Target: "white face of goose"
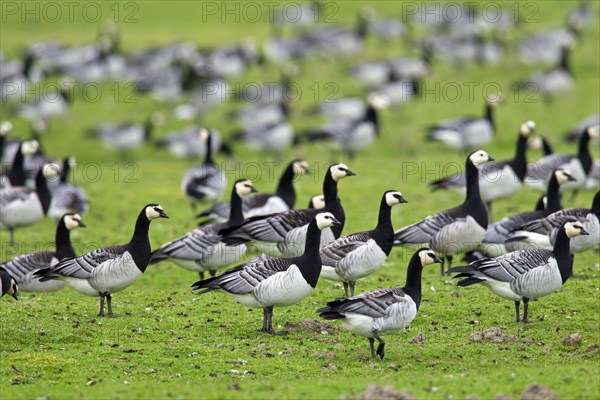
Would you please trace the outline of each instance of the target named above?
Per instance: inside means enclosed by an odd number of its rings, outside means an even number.
[[[10,286],[7,292],[8,295],[11,295],[16,301],[18,298],[18,286],[15,280],[13,279],[11,279]]]
[[[490,161],[493,161],[493,158],[489,156],[489,154],[483,150],[479,150],[474,152],[469,156],[469,158],[471,162],[474,166],[478,167]]]
[[[421,262],[422,266],[428,265],[434,263],[441,263],[441,261],[432,250],[428,249],[424,249],[420,251],[419,255]]]
[[[64,221],[65,227],[69,230],[71,230],[81,226],[85,227],[79,214],[71,214],[73,215],[69,215],[65,216]]]
[[[575,222],[569,222],[565,223],[564,227],[567,237],[571,238],[576,237],[582,235],[589,235],[589,234],[584,228],[582,224],[578,221],[573,221]]]
[[[312,197],[311,202],[314,209],[321,209],[325,208],[325,200],[324,195],[316,195]]]
[[[334,225],[340,225],[340,222],[335,218],[333,214],[328,212],[323,212],[325,213],[320,213],[315,216],[318,228],[321,230],[331,227]]]
[[[600,139],[600,125],[591,125],[593,126],[589,126],[587,130],[589,136],[591,140],[598,141],[596,140]]]
[[[543,148],[543,138],[540,136],[531,136],[533,137],[529,137],[527,144],[528,149],[535,150],[539,150]]]
[[[199,133],[198,131],[198,136],[201,141],[205,141],[208,139],[209,135],[209,131],[205,128],[200,128]]]
[[[31,140],[23,142],[21,149],[22,154],[26,156],[29,156],[34,154],[38,151],[39,147],[39,143],[35,140]]]
[[[75,157],[73,156],[69,156],[68,159],[68,163],[69,167],[73,169],[74,168],[77,166],[77,161]]]
[[[402,195],[399,191],[392,191],[385,194],[387,205],[392,206],[396,204],[403,203],[407,203],[407,201]]]
[[[309,173],[309,166],[307,162],[303,160],[298,160],[293,163],[293,172],[294,176],[301,176],[304,174]]]
[[[162,206],[158,205],[147,205],[145,209],[145,213],[148,220],[151,220],[159,218],[168,218],[167,214],[163,210]]]
[[[249,180],[242,180],[244,181],[240,181],[235,184],[236,189],[236,193],[240,196],[245,196],[251,193],[256,192],[256,190],[253,186],[252,182]]]
[[[535,131],[536,125],[534,121],[529,120],[529,121],[524,122],[520,127],[520,132],[521,136],[526,137],[530,135]]]
[[[383,109],[387,108],[390,104],[390,100],[388,96],[386,94],[378,92],[377,92],[370,94],[367,100],[367,102],[371,105],[376,109]]]
[[[4,122],[0,123],[0,136],[5,136],[9,134],[12,130],[12,123],[9,121],[2,121]]]
[[[58,164],[54,163],[48,163],[50,164],[45,164],[43,167],[43,174],[47,181],[53,182],[57,180],[57,178],[60,174],[60,170],[61,168]]]
[[[561,185],[569,181],[575,181],[575,180],[571,174],[567,170],[563,169],[559,169],[555,171],[555,175],[557,179],[557,182]]]
[[[341,163],[340,164],[336,164],[331,166],[330,169],[333,180],[337,182],[341,179],[346,177],[355,175],[355,173],[348,168],[345,164]]]

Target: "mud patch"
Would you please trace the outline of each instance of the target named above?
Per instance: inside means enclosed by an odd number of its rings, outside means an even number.
[[[521,395],[521,400],[558,400],[558,396],[548,387],[537,384],[532,384],[527,386],[524,390]]]
[[[424,343],[426,341],[425,336],[421,333],[420,333],[409,340],[409,344],[415,344],[419,345]]]
[[[364,392],[360,394],[355,397],[356,400],[417,400],[417,397],[413,394],[409,392],[399,391],[395,390],[393,386],[389,385],[382,387],[375,384],[371,384],[366,388]],[[342,395],[339,400],[349,400],[353,397],[346,395]]]
[[[501,343],[513,343],[519,340],[514,336],[508,336],[503,334],[501,328],[493,327],[483,331],[475,332],[469,336],[469,342],[478,342]]]
[[[324,334],[334,335],[337,334],[337,328],[328,323],[322,322],[321,320],[308,318],[299,323],[288,321],[285,325],[285,329],[292,332],[294,332]]]
[[[567,346],[574,347],[578,347],[582,344],[583,340],[583,338],[578,334],[580,333],[573,333],[563,338],[562,343]]]

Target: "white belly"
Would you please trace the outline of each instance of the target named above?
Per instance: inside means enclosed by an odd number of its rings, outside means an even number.
[[[369,275],[376,271],[384,263],[387,258],[387,256],[376,243],[375,241],[371,239],[366,244],[351,252],[348,255],[338,262],[336,269],[337,274],[346,281],[354,281]]]
[[[89,281],[91,286],[101,293],[115,293],[124,289],[132,284],[141,277],[142,273],[137,267],[130,254],[127,252],[120,257],[106,262],[95,268]]]
[[[314,289],[306,282],[297,266],[291,265],[286,271],[277,273],[258,284],[254,289],[253,293],[257,300],[263,307],[268,306],[285,306],[294,304],[300,301],[309,295]]]

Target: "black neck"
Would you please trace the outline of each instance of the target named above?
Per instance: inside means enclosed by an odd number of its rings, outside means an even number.
[[[490,102],[486,102],[485,113],[485,117],[491,124],[493,127],[495,124],[493,114],[493,107],[491,103]]]
[[[49,208],[51,200],[51,194],[48,188],[46,179],[43,173],[43,168],[40,168],[36,176],[35,184],[36,186],[36,191],[42,207],[45,215]]]
[[[234,185],[231,196],[230,207],[230,214],[227,223],[228,226],[235,226],[241,224],[244,220],[242,204],[243,204],[242,198],[238,194]]]
[[[276,195],[283,199],[290,209],[293,209],[295,203],[296,197],[296,193],[293,185],[294,175],[294,163],[290,163],[286,168],[280,178],[276,191]]]
[[[138,216],[135,226],[135,229],[132,237],[128,245],[128,250],[137,266],[141,272],[144,272],[149,262],[151,252],[151,248],[148,235],[150,223],[150,220],[146,217],[145,208]]]
[[[214,161],[212,155],[212,133],[210,132],[209,131],[208,136],[206,142],[206,153],[205,157],[204,164],[214,164]]]
[[[417,309],[419,308],[421,300],[422,290],[421,283],[422,273],[423,267],[420,258],[419,252],[416,252],[411,258],[408,266],[406,278],[406,285],[401,289],[406,293],[412,298],[416,305]]]
[[[337,183],[332,176],[329,168],[326,174],[323,185],[323,191],[325,203],[324,211],[331,212],[339,222],[340,221],[341,225],[334,225],[331,229],[334,234],[335,238],[339,238],[343,229],[345,221],[345,214],[338,195]]]
[[[465,212],[473,217],[478,224],[484,228],[487,228],[488,220],[488,213],[486,208],[481,199],[479,185],[479,172],[477,167],[468,159],[466,163],[466,196],[463,205]]]
[[[581,137],[579,142],[578,149],[578,157],[586,174],[589,172],[593,163],[592,157],[590,153],[589,148],[590,136],[588,132],[585,132]]]
[[[371,231],[371,235],[375,241],[384,252],[388,256],[392,248],[394,232],[391,220],[391,206],[388,205],[386,201],[386,196],[384,195],[380,203],[378,221],[377,225],[373,231]]]
[[[22,153],[22,143],[18,148],[17,152],[15,154],[13,161],[12,167],[9,176],[8,174],[9,180],[12,186],[25,186],[26,176],[24,166],[24,157]]]
[[[546,213],[552,213],[558,211],[562,209],[562,205],[560,199],[560,185],[554,173],[549,181],[546,196],[547,200]]]
[[[321,231],[318,227],[315,218],[313,218],[308,226],[306,234],[305,251],[300,257],[293,258],[292,262],[298,266],[304,278],[309,285],[314,288],[316,287],[321,271],[322,264],[319,251],[321,235]]]
[[[569,73],[570,74],[572,74],[572,71],[570,67],[569,58],[569,49],[565,47],[564,46],[561,53],[561,57],[559,63],[559,68]]]
[[[23,63],[23,67],[22,71],[23,75],[28,79],[26,80],[31,80],[31,71],[34,60],[35,60],[33,55],[29,52],[27,52],[24,58]]]
[[[542,139],[543,151],[544,155],[550,155],[554,152],[552,147],[549,141],[544,137],[542,137]]]
[[[152,116],[145,121],[143,129],[144,129],[144,138],[145,140],[149,140],[151,136],[154,125],[152,120]]]
[[[558,231],[553,249],[554,258],[555,257],[557,262],[563,284],[565,283],[572,274],[573,257],[570,252],[570,240],[564,230],[562,226]]]
[[[527,137],[520,134],[517,143],[516,152],[514,157],[509,164],[515,172],[515,174],[522,183],[526,175],[527,167],[526,153],[527,149]]]
[[[365,121],[369,121],[373,123],[375,127],[375,130],[376,134],[379,134],[379,122],[377,109],[372,105],[369,105],[366,111],[366,113],[364,119]]]
[[[592,204],[590,211],[595,214],[598,215],[600,214],[600,191],[597,191],[593,199]]]
[[[76,255],[71,243],[70,236],[70,230],[65,226],[65,222],[64,217],[58,223],[55,235],[55,241],[56,249],[55,256],[59,261],[65,258],[76,257]]]
[[[63,183],[63,184],[68,182],[68,178],[70,171],[70,167],[69,158],[65,158],[65,160],[63,162],[61,174],[60,178],[60,182]]]

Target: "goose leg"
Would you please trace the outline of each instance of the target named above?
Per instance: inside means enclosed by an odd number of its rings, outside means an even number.
[[[374,335],[374,337],[379,343],[378,347],[376,351],[376,354],[380,356],[381,360],[385,359],[384,358],[384,355],[385,341],[378,336],[379,335]]]
[[[268,307],[265,307],[263,310],[264,313],[263,318],[266,318],[266,330],[263,321],[263,331],[269,334],[279,336],[285,335],[288,332],[284,330],[280,331],[275,331],[272,326],[273,305]]]
[[[525,298],[524,296],[523,300],[524,306],[524,312],[522,321],[523,323],[527,323],[529,322],[528,315],[528,308],[529,298]]]
[[[98,317],[103,317],[105,316],[104,311],[104,307],[105,295],[102,293],[100,293],[100,307],[98,315]]]
[[[370,347],[371,355],[372,358],[376,358],[376,355],[374,345],[374,339],[372,338],[368,338],[369,343]]]
[[[109,317],[113,318],[115,317],[112,311],[112,298],[110,294],[106,294],[107,303],[108,307],[108,315]]]
[[[350,290],[350,296],[352,297],[354,296],[355,288],[355,281],[351,281],[348,283]]]
[[[217,272],[216,270],[211,270],[210,269],[209,274],[211,278],[216,276]]]
[[[14,246],[15,245],[14,238],[14,230],[13,228],[9,228],[10,240],[10,246]]]
[[[199,275],[199,279],[200,281],[204,280],[204,272],[199,272],[198,275]]]
[[[520,322],[520,301],[514,301],[516,314],[516,322]]]
[[[345,293],[345,297],[348,298],[349,296],[349,292],[348,288],[349,286],[348,282],[343,282],[344,291]]]

